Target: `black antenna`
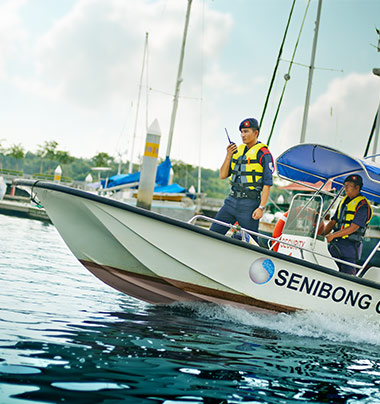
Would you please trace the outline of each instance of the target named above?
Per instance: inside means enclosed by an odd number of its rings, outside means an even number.
[[[228,132],[226,128],[225,129],[225,130],[228,140],[230,144],[233,143],[230,138]]]

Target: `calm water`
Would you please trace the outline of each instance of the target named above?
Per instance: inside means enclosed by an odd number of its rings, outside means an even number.
[[[0,403],[191,403],[380,403],[380,325],[356,320],[310,314],[282,315],[258,315],[239,310],[206,305],[182,305],[158,307],[143,303],[113,290],[88,273],[72,256],[53,226],[30,220],[0,215],[1,248],[0,253]]]

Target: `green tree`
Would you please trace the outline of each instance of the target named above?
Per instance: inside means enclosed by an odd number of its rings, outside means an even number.
[[[54,160],[56,153],[56,149],[59,143],[53,140],[54,141],[45,141],[43,145],[38,145],[37,155],[42,158],[45,159]]]
[[[2,144],[5,139],[0,139],[0,154],[4,155],[6,154],[6,150],[3,146]]]
[[[73,162],[74,161],[74,157],[70,156],[68,152],[67,151],[63,151],[57,150],[55,154],[55,160],[61,164],[68,164]]]
[[[2,142],[6,139],[0,139],[0,169],[2,169],[3,165],[3,155],[4,157],[6,153],[6,149],[3,147]]]
[[[54,141],[45,142],[39,149],[38,153],[26,152],[25,154],[22,145],[15,145],[10,149],[5,149],[1,146],[4,139],[0,141],[0,156],[2,160],[3,168],[10,169],[18,169],[18,164],[17,157],[23,158],[23,168],[24,172],[30,174],[37,173],[40,168],[40,174],[43,160],[45,168],[47,174],[53,174],[57,164],[66,164],[65,170],[65,175],[75,180],[84,181],[93,166],[109,167],[111,171],[107,172],[108,177],[117,173],[118,165],[111,156],[103,152],[99,153],[91,159],[77,158],[70,156],[68,152],[57,150],[58,143]],[[201,176],[201,190],[209,197],[224,199],[229,191],[229,180],[219,180],[219,170],[213,170],[202,167]],[[198,167],[193,166],[180,161],[172,161],[174,176],[173,181],[189,189],[193,184],[197,189],[198,177]],[[135,169],[139,169],[136,165]]]
[[[7,150],[6,155],[15,159],[16,159],[16,170],[20,169],[18,167],[19,160],[24,159],[25,155],[25,151],[24,147],[20,144],[14,144]]]
[[[100,152],[94,156],[91,160],[96,167],[107,167],[111,165],[113,163],[114,159],[113,157],[104,152]]]
[[[56,149],[58,145],[58,142],[54,141],[45,141],[43,145],[38,145],[37,153],[35,154],[41,158],[40,167],[40,173],[42,173],[43,169],[43,162],[45,159],[50,160],[54,160],[56,153]]]

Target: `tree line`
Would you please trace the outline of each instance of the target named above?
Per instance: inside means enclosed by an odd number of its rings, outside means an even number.
[[[128,163],[117,162],[115,158],[104,152],[100,152],[91,158],[79,158],[71,156],[68,151],[63,151],[58,148],[59,144],[55,141],[45,141],[42,145],[38,145],[37,151],[35,153],[28,151],[20,144],[15,144],[8,148],[3,147],[0,140],[0,170],[11,170],[18,174],[41,175],[52,176],[58,165],[62,167],[62,176],[72,180],[80,181],[84,181],[87,175],[91,173],[95,180],[97,179],[92,168],[97,167],[110,167],[106,174],[109,177],[120,172],[122,174],[128,172]],[[203,168],[201,170],[201,192],[212,198],[224,198],[228,193],[230,182],[219,180],[219,170],[214,170]],[[193,186],[198,192],[198,167],[193,166],[177,160],[172,160],[173,176],[173,182],[177,183],[187,189]],[[139,165],[133,164],[132,172],[139,171]]]

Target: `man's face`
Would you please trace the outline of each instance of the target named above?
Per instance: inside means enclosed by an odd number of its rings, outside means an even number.
[[[258,130],[251,128],[242,128],[241,130],[241,134],[242,140],[244,144],[248,144],[252,143],[255,144],[257,140],[258,134]]]
[[[346,195],[351,199],[357,196],[360,192],[360,186],[355,184],[355,183],[349,181],[344,183],[344,187]]]

